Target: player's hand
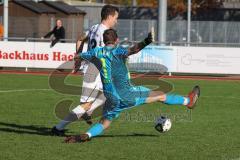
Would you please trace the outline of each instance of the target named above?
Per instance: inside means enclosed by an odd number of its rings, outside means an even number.
[[[81,58],[80,55],[75,55],[74,57],[74,61],[78,61],[82,59]]]
[[[75,63],[74,61],[74,66],[72,72],[73,74],[74,72],[74,74],[78,72],[78,71],[81,66],[81,59],[79,55],[75,55],[74,58]]]
[[[152,32],[149,32],[148,35],[144,40],[144,42],[148,45],[153,42],[153,39]]]

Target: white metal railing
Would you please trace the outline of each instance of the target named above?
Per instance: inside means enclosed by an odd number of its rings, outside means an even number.
[[[240,43],[217,43],[199,42],[174,42],[176,41],[163,42],[159,43],[158,41],[154,41],[151,45],[155,45],[170,46],[189,46],[206,47],[240,47]],[[43,39],[41,38],[23,37],[10,37],[6,38],[2,37],[0,40],[14,41],[18,41],[35,42],[51,42],[51,39],[47,38]],[[63,41],[67,43],[75,43],[76,41],[76,39],[61,39],[61,41]],[[125,39],[121,41],[128,41],[128,43],[136,43],[140,41],[129,41],[128,38],[123,38]],[[62,42],[57,42],[60,43]]]
[[[26,37],[9,37],[5,38],[7,37],[4,37],[0,38],[0,40],[15,41],[19,41],[34,42],[49,42],[53,39],[47,38],[43,38],[45,39],[40,38]],[[76,39],[60,39],[60,41],[64,41],[68,43],[75,43],[76,41]]]

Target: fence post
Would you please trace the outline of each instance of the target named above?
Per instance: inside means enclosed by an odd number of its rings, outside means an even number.
[[[210,32],[209,30],[210,33],[209,34],[209,42],[212,43],[213,43],[213,22],[211,20],[209,23],[210,30],[209,28]]]
[[[133,41],[133,20],[130,20],[130,34],[128,35],[130,35],[129,39],[131,40],[129,41]]]
[[[26,66],[25,71],[26,72],[28,72],[28,68]],[[30,39],[26,38],[26,42],[29,42],[29,40]]]

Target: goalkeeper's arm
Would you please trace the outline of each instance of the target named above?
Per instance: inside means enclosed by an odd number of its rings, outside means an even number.
[[[148,34],[148,38],[147,36],[143,41],[136,44],[132,47],[128,49],[128,55],[136,54],[137,53],[151,43],[152,43],[153,39],[152,37],[152,33],[150,31]]]

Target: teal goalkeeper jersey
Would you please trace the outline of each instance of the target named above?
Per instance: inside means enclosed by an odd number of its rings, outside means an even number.
[[[128,69],[126,65],[126,61],[128,56],[128,50],[122,47],[112,47],[106,46],[104,47],[97,47],[87,52],[83,53],[80,54],[81,58],[82,58],[89,61],[94,64],[98,69],[100,73],[103,86],[104,96],[105,94],[106,98],[111,100],[113,104],[113,105],[117,105],[119,103],[120,99],[124,99],[124,97],[128,97],[129,92],[128,92],[131,87],[131,86]]]

